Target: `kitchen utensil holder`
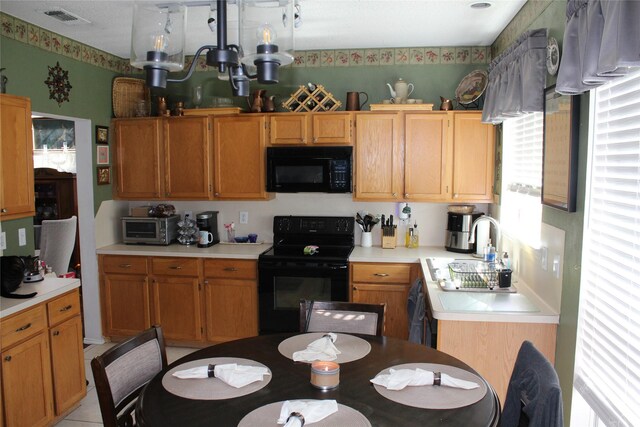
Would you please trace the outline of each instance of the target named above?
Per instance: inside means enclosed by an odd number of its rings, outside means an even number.
[[[282,103],[282,106],[286,109],[293,112],[305,112],[328,111],[332,111],[337,109],[341,106],[341,102],[337,99],[321,85],[317,85],[317,87],[313,90],[306,86],[299,86],[299,89],[292,94],[289,99]]]
[[[382,234],[382,245],[381,243],[382,248],[392,248],[390,249],[396,248],[397,240],[397,228],[394,227],[392,230],[393,230],[393,234],[386,235]]]

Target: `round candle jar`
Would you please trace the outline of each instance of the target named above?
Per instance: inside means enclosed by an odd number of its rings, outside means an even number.
[[[335,388],[338,386],[339,382],[340,367],[338,363],[329,361],[316,361],[311,364],[311,379],[310,381],[313,386],[322,390],[327,390]]]

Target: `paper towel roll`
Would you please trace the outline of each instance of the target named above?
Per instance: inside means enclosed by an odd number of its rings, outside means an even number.
[[[475,232],[476,234],[475,240],[476,244],[476,255],[482,257],[484,254],[484,249],[489,241],[490,235],[490,221],[482,221],[477,223]]]

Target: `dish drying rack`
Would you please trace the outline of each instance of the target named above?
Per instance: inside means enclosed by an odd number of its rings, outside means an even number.
[[[482,261],[466,261],[464,262],[453,262],[448,264],[450,277],[458,288],[471,288],[492,289],[498,287],[498,273],[495,267],[495,263],[490,263]]]

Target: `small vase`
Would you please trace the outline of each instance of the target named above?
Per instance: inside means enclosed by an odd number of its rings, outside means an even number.
[[[362,232],[361,241],[361,246],[364,247],[371,247],[372,245],[372,233],[370,232]]]

